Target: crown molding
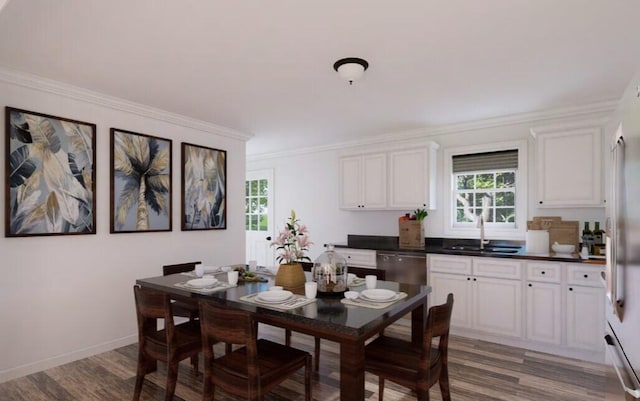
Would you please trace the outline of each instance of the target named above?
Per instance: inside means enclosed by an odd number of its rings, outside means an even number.
[[[247,155],[246,161],[255,161],[275,158],[279,158],[324,151],[339,151],[356,147],[419,139],[432,138],[439,136],[469,131],[528,123],[538,125],[550,120],[577,118],[597,114],[612,113],[619,104],[619,100],[605,100],[583,105],[523,113],[469,122],[422,128],[411,130],[386,133],[377,136],[327,145],[270,153]],[[590,122],[597,121],[603,124],[607,121],[607,118],[590,119]]]
[[[210,133],[246,142],[254,136],[207,122],[138,103],[107,95],[75,86],[48,79],[43,77],[0,67],[0,81],[65,97],[128,113],[161,121],[180,126]]]

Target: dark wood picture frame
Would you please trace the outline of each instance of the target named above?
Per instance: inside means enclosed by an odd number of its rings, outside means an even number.
[[[145,134],[133,132],[115,128],[110,128],[110,233],[128,233],[172,231],[172,140]]]
[[[5,151],[5,237],[96,234],[96,124],[15,108],[7,106],[5,117],[6,136]]]
[[[226,151],[187,143],[181,143],[181,163],[182,169],[181,192],[182,203],[181,214],[181,231],[201,230],[226,229]]]

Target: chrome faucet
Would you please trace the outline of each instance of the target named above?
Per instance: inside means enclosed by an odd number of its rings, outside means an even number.
[[[486,245],[490,243],[490,241],[485,239],[484,222],[485,224],[483,214],[479,215],[477,221],[477,225],[480,229],[480,250],[484,250],[484,245]]]

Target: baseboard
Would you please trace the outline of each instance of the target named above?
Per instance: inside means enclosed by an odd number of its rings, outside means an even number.
[[[564,357],[577,359],[602,364],[606,363],[604,349],[597,349],[587,350],[569,347],[564,345],[548,344],[536,342],[524,339],[493,335],[465,329],[451,328],[451,334],[504,345],[521,348],[537,352],[545,353]]]
[[[137,342],[138,338],[137,334],[135,334],[111,341],[57,356],[50,358],[30,363],[6,370],[0,371],[0,383],[28,375],[81,359],[105,352],[124,346]]]

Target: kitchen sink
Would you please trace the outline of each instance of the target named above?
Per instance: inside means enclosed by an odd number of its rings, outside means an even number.
[[[488,246],[483,249],[477,246],[455,245],[454,246],[444,247],[445,250],[468,252],[494,253],[513,254],[519,252],[520,248],[519,246]]]

